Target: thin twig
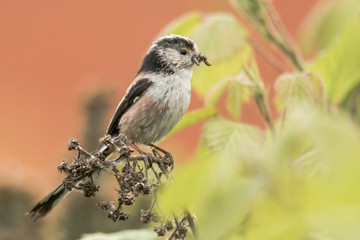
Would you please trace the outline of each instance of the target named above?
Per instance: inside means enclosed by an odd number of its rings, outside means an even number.
[[[190,227],[193,233],[194,237],[195,240],[198,240],[199,239],[199,235],[198,232],[197,227],[193,219],[193,217],[189,211],[187,210],[186,209],[185,213]]]
[[[174,216],[174,219],[176,226],[175,230],[174,230],[167,240],[169,240],[173,239],[173,236],[174,238],[176,233],[180,228],[179,222],[176,216],[174,214],[173,218]],[[183,223],[187,218],[186,216],[184,217],[180,220],[180,223]]]
[[[245,67],[244,69],[245,74],[252,80],[252,81],[256,83],[256,89],[255,89],[253,94],[255,102],[259,110],[262,117],[269,128],[273,136],[275,136],[275,131],[273,125],[273,123],[270,116],[270,111],[265,99],[264,94],[265,96],[265,91],[261,81],[260,80],[255,78],[252,73],[250,73]]]
[[[270,35],[269,40],[277,47],[278,47],[281,52],[282,52],[298,71],[303,71],[304,69],[304,68],[297,57],[294,51],[293,50],[286,47],[285,47],[283,43],[279,41],[280,40],[276,38],[272,35]]]
[[[259,92],[255,93],[254,98],[259,110],[261,115],[265,122],[268,126],[271,131],[271,132],[274,137],[275,133],[274,127],[270,116],[270,112],[268,106],[265,101],[264,95],[261,91],[257,91]]]
[[[279,15],[274,7],[272,2],[267,1],[265,4],[266,9],[271,22],[280,35],[283,40],[284,41],[280,41],[277,37],[275,37],[273,33],[270,33],[271,36],[270,39],[289,59],[297,69],[297,70],[302,71],[304,70],[302,57],[299,53],[298,48],[297,46],[284,25],[280,19]]]
[[[280,19],[280,17],[273,5],[273,4],[269,2],[265,2],[265,6],[269,15],[270,19],[271,20],[273,25],[275,28],[284,39],[287,43],[291,44],[295,43],[294,42],[288,31]]]

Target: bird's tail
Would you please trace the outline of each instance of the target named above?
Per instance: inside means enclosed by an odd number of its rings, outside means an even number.
[[[51,192],[46,196],[31,209],[27,214],[30,218],[31,220],[35,221],[40,218],[46,216],[60,201],[70,193],[70,191],[65,188],[63,184],[60,184]],[[106,157],[111,156],[112,153],[106,145],[102,145],[96,152],[98,153],[99,152],[103,153]]]
[[[49,213],[70,191],[66,189],[63,185],[64,184],[61,184],[58,186],[51,192],[38,203],[34,206],[28,214],[30,218],[34,221],[35,221],[39,218],[43,217]]]

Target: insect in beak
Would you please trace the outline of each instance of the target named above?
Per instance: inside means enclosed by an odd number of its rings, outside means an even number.
[[[208,66],[212,66],[211,65],[208,61],[206,55],[204,55],[200,53],[201,54],[195,55],[192,57],[192,60],[198,67],[202,61],[203,62]]]

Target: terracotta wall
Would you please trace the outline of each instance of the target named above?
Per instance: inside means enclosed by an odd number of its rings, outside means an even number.
[[[40,186],[41,191],[52,186],[60,177],[56,170],[56,166],[66,155],[66,143],[71,138],[81,138],[83,121],[81,108],[86,94],[102,85],[114,88],[116,96],[113,102],[114,109],[138,69],[141,59],[157,32],[173,19],[190,10],[211,11],[231,11],[228,2],[216,0],[180,1],[159,0],[153,1],[121,1],[117,0],[97,1],[82,0],[72,1],[31,1],[19,0],[17,1],[0,1],[0,107],[1,111],[0,126],[0,167],[10,171],[2,171],[1,182],[6,184],[10,182],[22,184],[30,180],[36,185]],[[296,1],[276,0],[275,4],[282,18],[292,34],[295,35],[302,20],[315,1],[311,0]],[[196,145],[200,126],[197,125],[184,133],[180,133],[163,144],[179,155],[178,162],[186,158],[188,152]],[[257,111],[252,105],[245,107],[244,121],[261,124]],[[259,58],[263,75],[269,83],[274,80],[276,73]],[[201,102],[194,96],[191,109],[201,106]],[[42,173],[41,168],[47,170]],[[109,119],[110,115],[103,118]]]

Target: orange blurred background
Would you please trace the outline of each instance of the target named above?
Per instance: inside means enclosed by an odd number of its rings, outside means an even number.
[[[232,11],[228,2],[219,0],[177,1],[162,0],[148,1],[121,1],[117,0],[97,1],[82,0],[72,1],[27,1],[23,0],[13,1],[1,0],[0,5],[0,98],[1,112],[0,125],[1,139],[0,150],[1,184],[22,185],[30,181],[37,194],[45,194],[63,178],[55,169],[61,160],[70,156],[66,152],[66,143],[71,138],[81,139],[83,137],[84,113],[82,108],[87,96],[97,89],[103,87],[112,88],[115,94],[111,108],[115,108],[140,65],[142,58],[159,31],[171,21],[189,11],[197,10],[203,12]],[[293,36],[295,36],[304,17],[316,2],[312,0],[295,1],[283,0],[275,0],[275,5],[283,21]],[[163,145],[175,155],[176,163],[191,155],[198,141],[200,129],[199,124],[167,140]],[[262,58],[258,57],[262,74],[267,83],[273,82],[277,74]],[[261,124],[257,109],[250,105],[244,108],[243,121]],[[194,95],[189,109],[195,109],[202,106],[202,102]],[[111,111],[105,118],[105,122],[110,121]],[[105,131],[106,125],[98,127]]]

